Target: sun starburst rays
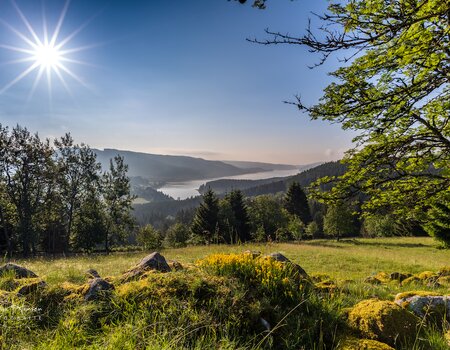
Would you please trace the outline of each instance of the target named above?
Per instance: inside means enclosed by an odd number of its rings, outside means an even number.
[[[33,73],[36,73],[27,101],[31,99],[42,79],[46,77],[50,100],[52,93],[52,77],[55,75],[61,84],[72,98],[73,94],[65,78],[67,76],[78,83],[88,88],[88,86],[68,65],[70,64],[89,65],[89,63],[70,57],[68,55],[94,47],[92,45],[76,47],[67,47],[67,45],[80,31],[86,27],[87,23],[85,23],[67,36],[59,39],[69,6],[70,0],[66,1],[53,31],[50,34],[44,10],[42,15],[43,31],[42,37],[39,35],[25,15],[14,0],[10,0],[23,24],[28,32],[24,33],[19,30],[4,20],[0,20],[0,23],[5,27],[19,39],[21,39],[21,45],[17,45],[0,44],[0,49],[5,49],[23,56],[0,64],[1,65],[10,64],[29,63],[29,65],[13,79],[0,88],[0,95],[2,94]]]

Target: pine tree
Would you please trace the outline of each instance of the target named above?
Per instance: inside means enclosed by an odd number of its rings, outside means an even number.
[[[306,225],[312,221],[310,210],[307,198],[305,193],[298,182],[293,182],[289,188],[287,192],[285,197],[284,204],[285,208],[290,214],[295,215],[300,218],[301,221]]]
[[[203,201],[197,209],[193,222],[191,226],[191,232],[193,236],[202,237],[205,241],[209,242],[217,230],[218,228],[218,224],[219,202],[217,197],[213,191],[210,188],[203,196]]]

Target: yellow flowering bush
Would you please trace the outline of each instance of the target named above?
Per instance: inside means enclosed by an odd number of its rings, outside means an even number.
[[[306,282],[301,277],[293,264],[277,261],[269,257],[258,256],[254,257],[250,254],[245,253],[243,254],[214,254],[198,261],[197,264],[200,268],[222,276],[233,276],[248,284],[259,287],[274,294],[282,294],[288,297],[293,298],[304,292]]]

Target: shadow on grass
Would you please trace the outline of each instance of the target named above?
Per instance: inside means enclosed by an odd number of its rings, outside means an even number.
[[[365,247],[363,246],[372,247],[380,247],[403,248],[412,248],[427,247],[427,245],[420,243],[391,242],[381,242],[375,241],[371,242],[367,240],[363,241],[356,239],[342,239],[338,241],[312,241],[307,243],[308,245],[315,246],[327,247],[339,249],[345,248],[347,246],[351,245]]]
[[[413,248],[426,247],[428,246],[421,243],[416,243],[394,242],[381,242],[375,241],[371,242],[366,240],[367,241],[363,241],[355,239],[343,239],[345,240],[340,240],[339,243],[351,245],[362,246],[388,247],[399,248]]]

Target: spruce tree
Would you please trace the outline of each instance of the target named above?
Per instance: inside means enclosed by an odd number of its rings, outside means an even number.
[[[250,228],[250,221],[247,208],[244,202],[243,193],[239,190],[235,190],[226,196],[226,199],[230,204],[234,217],[234,229],[237,234],[237,236],[241,242],[245,242],[251,239]]]
[[[285,208],[290,214],[295,215],[306,225],[312,221],[310,210],[307,198],[305,193],[298,182],[293,182],[290,186],[285,196],[284,204]]]
[[[217,197],[214,192],[209,188],[208,190],[203,196],[203,201],[197,209],[193,222],[191,226],[191,232],[193,236],[201,237],[207,242],[209,242],[218,228],[218,224],[219,202]]]

